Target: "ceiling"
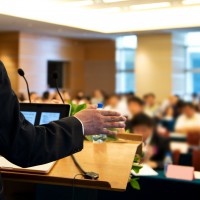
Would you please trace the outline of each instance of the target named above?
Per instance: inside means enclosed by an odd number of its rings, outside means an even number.
[[[32,20],[15,17],[11,16],[3,15],[0,14],[0,30],[1,32],[14,31],[28,32],[33,33],[50,35],[67,37],[70,38],[79,38],[83,39],[94,38],[114,38],[118,35],[121,35],[119,34],[106,34],[89,31],[81,29],[73,28],[65,26],[48,23]]]
[[[162,31],[178,29],[183,30],[189,29],[194,31],[200,27],[200,0],[120,0],[42,0],[0,0],[0,31],[24,31],[48,34],[70,37],[77,38],[112,38],[122,34],[128,34],[148,31]]]

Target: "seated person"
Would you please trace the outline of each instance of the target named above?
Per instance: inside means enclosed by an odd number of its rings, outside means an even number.
[[[127,130],[131,131],[132,127],[131,125],[131,121],[134,117],[136,115],[140,113],[143,113],[144,109],[144,104],[143,100],[138,97],[134,96],[132,98],[131,96],[128,100],[128,109],[130,114],[129,118],[126,122],[126,130]]]
[[[156,102],[156,98],[155,94],[151,93],[149,93],[145,95],[144,96],[145,105],[144,112],[151,117],[156,117],[158,116],[160,111],[159,108],[158,104]]]
[[[107,104],[104,108],[104,110],[106,110],[119,111],[119,102],[120,100],[118,96],[114,94],[115,95],[112,95],[108,98],[107,103]]]
[[[168,130],[169,132],[173,132],[174,130],[175,121],[174,116],[174,111],[172,106],[168,106],[165,111],[164,115],[161,121],[162,126]]]
[[[200,114],[196,112],[195,108],[193,104],[189,102],[185,102],[183,106],[183,111],[182,115],[180,115],[177,119],[175,127],[175,131],[179,133],[185,133],[185,134],[189,132],[200,132]]]
[[[105,95],[103,91],[98,89],[96,89],[93,93],[93,98],[92,96],[91,103],[94,104],[103,103],[105,99]]]
[[[132,128],[134,131],[134,133],[142,134],[143,136],[143,140],[144,144],[143,148],[144,156],[143,160],[153,168],[163,168],[163,162],[166,155],[170,150],[169,145],[169,141],[165,138],[161,137],[155,130],[155,124],[154,120],[147,115],[142,113],[136,115],[131,122]]]

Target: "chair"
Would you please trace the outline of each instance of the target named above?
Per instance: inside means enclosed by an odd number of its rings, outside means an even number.
[[[181,155],[180,150],[174,150],[172,154],[173,158],[173,164],[178,165],[179,165],[180,155],[180,153]]]
[[[187,135],[187,143],[191,146],[199,146],[200,142],[200,132],[189,132]]]
[[[196,171],[200,171],[200,150],[193,150],[192,155],[192,165],[194,166],[195,170]]]

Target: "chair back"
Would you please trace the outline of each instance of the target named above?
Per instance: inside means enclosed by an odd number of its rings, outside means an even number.
[[[191,146],[199,146],[200,142],[200,132],[189,132],[187,135],[187,143]]]
[[[195,171],[200,171],[200,150],[195,150],[195,148],[192,152],[192,164],[195,169]]]
[[[174,150],[172,154],[173,158],[173,164],[178,165],[179,165],[180,155],[180,153],[181,155],[180,150]]]

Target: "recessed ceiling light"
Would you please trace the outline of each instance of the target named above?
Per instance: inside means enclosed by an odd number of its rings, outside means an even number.
[[[161,3],[156,3],[146,4],[142,4],[134,5],[130,6],[131,10],[140,10],[151,9],[160,8],[169,7],[171,5],[170,2],[159,2]]]
[[[85,0],[83,1],[77,1],[71,2],[67,2],[64,4],[70,6],[74,7],[89,6],[94,4],[95,3],[91,0]]]
[[[200,2],[200,0],[186,0],[182,1],[182,4],[187,5],[195,4],[199,4]]]

